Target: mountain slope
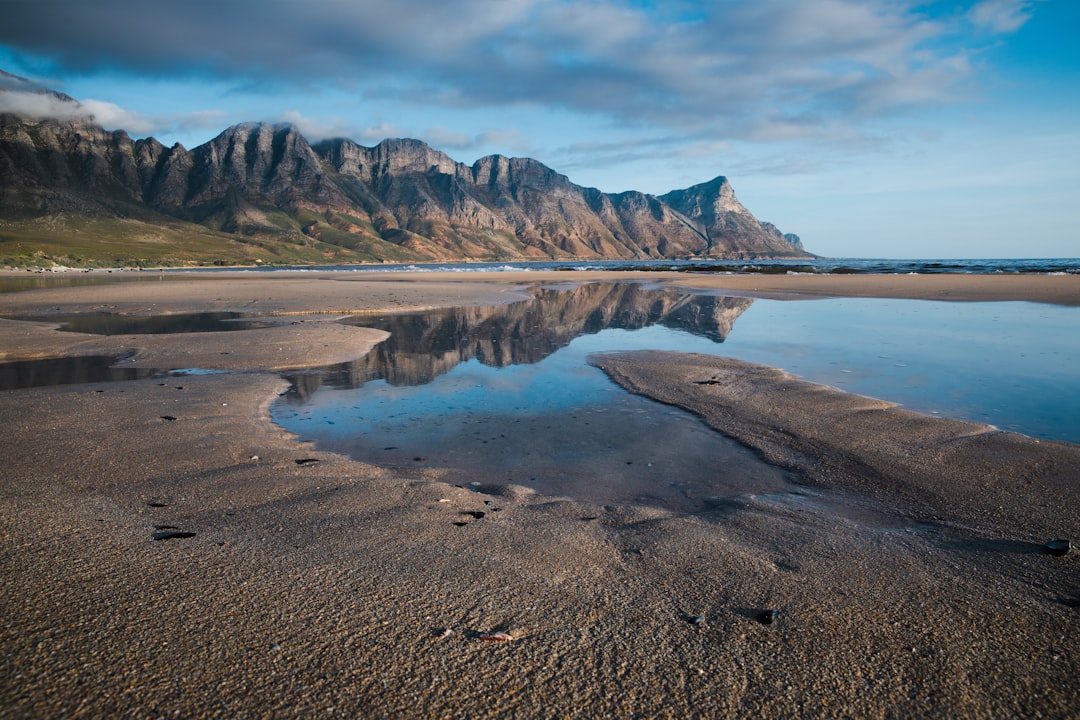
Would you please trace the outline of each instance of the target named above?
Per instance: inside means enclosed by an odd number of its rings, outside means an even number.
[[[224,262],[264,261],[315,262],[580,258],[589,259],[807,257],[803,249],[770,224],[759,222],[736,198],[725,177],[658,197],[636,192],[609,194],[581,186],[533,159],[489,156],[467,166],[417,140],[387,140],[369,149],[344,138],[311,145],[293,126],[250,123],[233,126],[199,148],[166,147],[152,138],[132,140],[125,131],[104,131],[69,97],[50,92],[51,116],[0,111],[0,244],[18,236],[25,252],[44,225],[96,224],[111,228],[119,221],[174,227],[181,238],[185,233],[237,245],[219,259]],[[0,92],[44,95],[48,90],[23,87],[5,75]],[[215,252],[209,249],[193,260],[203,262]]]

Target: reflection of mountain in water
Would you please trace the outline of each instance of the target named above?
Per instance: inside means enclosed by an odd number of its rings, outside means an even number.
[[[723,342],[737,318],[752,304],[752,299],[683,294],[646,288],[634,283],[596,283],[570,290],[536,289],[533,299],[504,306],[454,308],[421,313],[355,318],[348,323],[386,330],[392,335],[362,359],[341,365],[322,375],[305,375],[293,378],[299,397],[307,397],[324,381],[338,386],[357,387],[371,380],[382,379],[393,385],[424,385],[461,363],[475,358],[488,366],[537,363],[580,336],[608,329],[634,330],[658,324]]]

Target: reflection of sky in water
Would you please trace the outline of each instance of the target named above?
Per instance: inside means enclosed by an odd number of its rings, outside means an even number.
[[[757,301],[739,317],[725,344],[658,325],[635,331],[609,330],[579,338],[537,364],[492,368],[471,359],[427,385],[398,388],[376,380],[355,389],[320,389],[293,414],[280,407],[275,418],[304,437],[339,437],[391,429],[407,418],[428,417],[452,425],[466,414],[560,414],[576,408],[598,408],[625,394],[585,361],[590,353],[642,349],[665,349],[727,356],[778,367],[812,381],[899,403],[910,409],[976,420],[1039,437],[1080,441],[1080,325],[1080,309],[1025,303],[961,303],[868,299],[829,299],[812,301]]]
[[[593,408],[608,404],[625,395],[623,390],[609,381],[601,371],[587,364],[587,356],[595,352],[665,348],[716,354],[721,346],[711,340],[657,326],[635,331],[606,330],[594,335],[581,336],[538,363],[514,365],[501,368],[487,366],[474,359],[458,365],[429,384],[414,386],[393,386],[382,380],[371,381],[355,389],[321,389],[303,406],[304,412],[335,425],[319,431],[321,436],[347,437],[352,434],[373,432],[378,427],[421,416],[428,418],[451,417],[469,413],[508,414],[558,414],[581,408]]]
[[[800,302],[757,301],[739,319],[723,347],[723,354],[782,368],[794,374],[849,391],[901,403],[909,409],[971,419],[1036,436],[1080,442],[1080,346],[1080,309],[1018,302],[974,303],[865,299],[830,299]]]

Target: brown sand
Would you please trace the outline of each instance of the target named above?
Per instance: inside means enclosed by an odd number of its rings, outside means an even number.
[[[387,471],[306,447],[268,420],[268,405],[286,384],[270,371],[11,391],[0,394],[0,616],[0,717],[180,716],[553,717],[1078,717],[1080,556],[1051,557],[1039,545],[1051,536],[1077,537],[1077,448],[919,416],[802,383],[771,370],[692,357],[640,354],[599,360],[614,377],[639,392],[692,409],[776,460],[805,470],[805,493],[724,498],[705,514],[683,516],[650,508],[589,505],[505,486],[476,492],[439,482],[438,472]],[[271,277],[198,279],[34,291],[0,297],[2,314],[55,314],[95,308],[144,313],[267,308],[274,313],[359,310],[511,300],[523,279],[504,277],[327,279]],[[134,366],[196,365],[259,370],[327,364],[363,353],[381,334],[312,317],[287,317],[281,327],[221,334],[95,338],[5,320],[0,328],[3,359],[135,350]],[[1078,303],[1077,278],[995,278],[991,283],[914,277],[926,296]],[[796,278],[664,277],[650,280],[804,296],[819,292]],[[906,297],[899,278],[883,277],[875,294],[842,278],[832,291]],[[479,639],[494,630],[511,634],[509,643]],[[578,273],[552,273],[544,282],[578,280]],[[767,608],[780,611],[772,625],[756,621]],[[154,540],[154,534],[178,531],[193,537]]]

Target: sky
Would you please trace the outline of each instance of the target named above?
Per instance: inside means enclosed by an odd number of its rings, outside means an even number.
[[[102,126],[193,148],[240,121],[292,122],[311,140],[343,136],[369,146],[389,137],[416,137],[468,164],[491,153],[536,158],[579,184],[615,193],[630,189],[659,194],[726,175],[740,200],[759,218],[801,236],[808,251],[831,257],[921,258],[1080,257],[1080,10],[1077,0],[669,0],[138,0],[0,0],[0,68],[76,98]],[[15,92],[0,93],[0,111],[28,100]]]

